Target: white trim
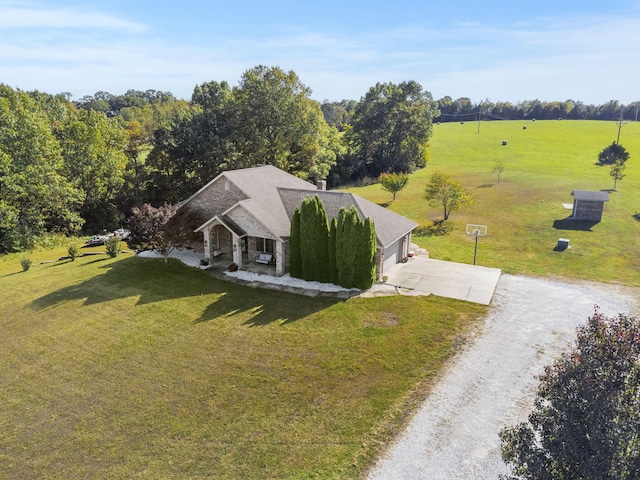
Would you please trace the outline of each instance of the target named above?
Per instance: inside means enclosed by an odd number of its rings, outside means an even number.
[[[194,233],[198,233],[206,228],[212,223],[215,221],[218,221],[220,225],[226,226],[222,220],[220,219],[218,215],[215,215],[215,216],[208,220],[203,224],[194,230]]]
[[[241,208],[253,218],[269,232],[274,236],[274,240],[284,241],[280,236],[273,231],[273,229],[266,224],[249,210],[241,204],[247,200],[241,200],[225,211],[220,215],[228,215],[233,209],[237,208]],[[251,235],[247,232],[247,236],[254,236],[256,235]]]

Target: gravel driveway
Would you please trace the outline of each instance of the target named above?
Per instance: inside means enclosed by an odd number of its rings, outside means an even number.
[[[583,283],[570,284],[519,276],[503,275],[498,283],[490,313],[477,337],[455,358],[427,400],[391,448],[370,473],[370,480],[409,479],[496,479],[499,473],[509,473],[500,457],[498,432],[504,427],[525,420],[532,406],[537,384],[536,376],[574,341],[576,327],[586,321],[597,304],[604,314],[630,313],[637,315],[638,290],[601,284]]]

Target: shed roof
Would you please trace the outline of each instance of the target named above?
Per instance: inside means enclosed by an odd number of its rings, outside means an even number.
[[[571,193],[575,198],[577,200],[588,201],[592,201],[609,202],[609,197],[607,191],[599,191],[579,190],[575,190]]]

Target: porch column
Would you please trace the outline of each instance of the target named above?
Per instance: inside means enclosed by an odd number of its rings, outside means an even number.
[[[275,240],[275,249],[276,271],[276,275],[280,276],[284,274],[284,247],[283,243],[279,240]]]
[[[210,249],[211,243],[211,231],[210,227],[208,227],[203,230],[204,238],[204,258],[211,258],[211,247]]]
[[[240,237],[232,233],[232,246],[233,252],[232,250],[233,262],[240,268],[242,268],[242,253]]]

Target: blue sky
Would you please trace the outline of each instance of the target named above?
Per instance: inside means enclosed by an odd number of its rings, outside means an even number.
[[[212,80],[225,80],[235,86],[246,69],[262,64],[295,71],[317,100],[359,99],[374,83],[416,80],[435,97],[470,97],[472,101],[576,100],[598,105],[614,98],[626,104],[640,99],[640,0],[602,0],[418,1],[283,1],[166,1],[162,0],[0,1],[0,82],[24,90],[36,89],[51,93],[70,92],[74,99],[103,90],[119,95],[129,89],[171,91],[176,97],[189,99],[195,85]]]

